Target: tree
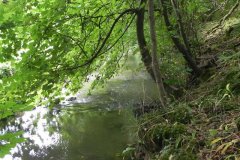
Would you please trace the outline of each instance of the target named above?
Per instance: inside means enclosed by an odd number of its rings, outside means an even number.
[[[37,103],[47,104],[53,102],[56,97],[60,98],[65,96],[62,93],[62,88],[68,88],[69,92],[77,92],[84,82],[88,80],[88,76],[97,70],[99,71],[93,84],[94,85],[104,82],[113,76],[120,67],[120,61],[127,57],[127,50],[132,50],[136,44],[136,37],[142,59],[147,71],[158,85],[161,93],[161,97],[166,97],[164,90],[165,82],[161,82],[164,77],[160,74],[158,60],[156,50],[156,43],[154,39],[157,35],[143,33],[147,26],[144,21],[146,12],[146,0],[136,1],[123,0],[121,1],[115,0],[113,1],[91,0],[86,1],[82,0],[69,1],[61,0],[37,1],[23,0],[21,2],[9,1],[0,5],[1,14],[0,17],[0,62],[10,62],[14,72],[12,76],[3,78],[0,88],[0,103],[4,110],[8,112],[6,115],[12,114],[12,108],[21,108],[24,106]],[[168,4],[172,4],[173,9],[176,13],[171,15],[178,20],[179,27],[184,43],[176,36],[171,36],[173,42],[178,49],[183,55],[194,74],[199,75],[200,71],[191,55],[188,42],[184,32],[183,25],[176,1],[168,2],[165,0],[161,0],[162,13],[159,8],[154,7],[154,13],[159,12],[164,17],[165,23],[169,32],[179,30],[174,28],[169,19],[169,13]],[[149,49],[149,36],[152,36],[152,47],[151,52]],[[151,24],[151,34],[155,30]],[[136,19],[136,25],[133,23]],[[136,35],[132,33],[136,31]]]
[[[55,97],[61,95],[61,91],[63,87],[68,88],[72,92],[78,91],[84,81],[88,80],[87,76],[96,70],[100,70],[96,78],[96,83],[101,83],[110,78],[119,67],[119,63],[113,63],[118,61],[123,58],[126,53],[125,49],[131,41],[127,36],[126,31],[130,28],[134,18],[133,14],[136,10],[133,6],[129,8],[132,5],[127,1],[123,3],[118,1],[107,2],[99,1],[91,1],[85,2],[80,0],[76,2],[68,2],[55,0],[47,1],[31,1],[25,0],[18,4],[14,1],[9,1],[7,4],[1,5],[2,14],[0,20],[1,40],[1,62],[10,61],[15,71],[15,75],[3,79],[3,84],[0,89],[2,97],[0,102],[4,110],[10,110],[8,114],[2,114],[5,116],[12,114],[12,108],[21,108],[23,104],[32,104],[36,100],[37,103],[43,103],[53,102]],[[47,96],[48,101],[45,101]]]
[[[183,26],[180,13],[175,0],[171,0],[173,8],[177,16],[178,25],[180,30],[180,32],[184,42],[184,44],[181,43],[181,40],[180,40],[178,35],[176,35],[172,34],[171,37],[172,40],[178,50],[180,51],[187,62],[187,63],[192,70],[194,75],[198,76],[201,74],[201,70],[198,67],[192,56],[187,38],[184,32]],[[166,25],[168,30],[171,34],[172,31],[174,31],[174,27],[171,23],[169,19],[168,10],[168,4],[169,4],[167,0],[160,0],[160,1],[162,8],[162,12],[164,19]]]
[[[152,66],[155,78],[156,83],[158,88],[159,94],[159,98],[162,106],[165,107],[166,105],[166,100],[167,96],[162,79],[162,76],[160,71],[158,59],[157,54],[157,45],[156,32],[155,25],[154,8],[154,2],[153,0],[149,0],[148,3],[149,18],[150,32],[151,39],[152,45],[151,44],[152,52]]]
[[[239,0],[235,1],[220,0],[218,4],[215,0],[193,0],[189,1],[179,0],[139,0],[113,0],[109,1],[105,0],[18,0],[1,0],[0,6],[0,120],[19,112],[29,109],[37,105],[42,105],[53,106],[68,94],[77,92],[92,73],[97,72],[93,86],[103,83],[114,75],[119,69],[130,52],[128,51],[138,51],[142,58],[145,68],[157,85],[161,107],[168,107],[168,96],[170,95],[167,87],[172,84],[183,84],[187,78],[180,75],[182,72],[192,74],[194,78],[199,77],[204,73],[203,68],[211,66],[209,64],[199,67],[195,57],[198,52],[194,46],[193,39],[189,31],[191,28],[187,25],[202,21],[207,16],[206,20],[210,20],[219,9],[225,11],[218,15],[223,17],[217,25],[209,31],[213,32],[223,27],[224,21],[228,19],[239,7]],[[11,146],[23,140],[19,137],[23,132],[15,133],[9,133],[0,136],[2,140],[12,141],[0,146],[5,151],[9,151]],[[170,80],[168,75],[175,76],[175,82]],[[179,83],[175,83],[180,76],[183,80]],[[228,6],[232,8],[226,13],[225,8]],[[232,32],[234,28],[229,28],[228,35]],[[172,55],[177,55],[180,53],[176,60]],[[196,30],[196,25],[191,27]],[[62,92],[66,88],[68,92]],[[5,153],[1,152],[0,157]],[[135,49],[137,45],[139,49]],[[144,132],[147,131],[144,127]]]
[[[145,8],[146,0],[141,0],[140,4],[140,8],[137,13],[136,24],[136,28],[138,44],[140,51],[141,57],[146,69],[151,76],[154,80],[156,79],[152,68],[152,58],[150,54],[150,52],[148,48],[144,32],[144,26],[145,12]]]

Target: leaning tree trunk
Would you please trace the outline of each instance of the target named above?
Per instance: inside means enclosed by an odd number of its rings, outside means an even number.
[[[182,21],[182,17],[179,10],[180,10],[176,1],[177,0],[171,0],[171,1],[173,8],[174,11],[176,16],[178,25],[179,27],[180,33],[182,37],[184,43],[187,51],[189,52],[190,56],[192,56],[192,55],[188,39],[186,35],[184,30],[184,26]]]
[[[191,52],[183,45],[178,37],[173,35],[170,35],[171,38],[173,42],[176,47],[182,54],[184,58],[187,62],[188,66],[192,69],[192,73],[196,76],[197,76],[201,75],[201,71],[202,72],[191,55]],[[173,26],[170,22],[169,16],[168,15],[168,11],[167,4],[166,0],[159,0],[162,6],[162,12],[165,23],[166,26],[168,31],[170,32],[174,31],[174,27]]]
[[[155,76],[152,67],[152,58],[145,39],[144,30],[144,24],[145,6],[146,0],[141,0],[140,4],[141,6],[141,7],[137,13],[136,25],[137,37],[139,47],[141,56],[144,64],[148,73],[149,73],[151,77],[155,82]]]
[[[149,17],[150,35],[152,44],[151,46],[152,52],[151,50],[152,56],[152,66],[155,77],[155,80],[158,88],[159,94],[159,98],[162,106],[165,107],[166,105],[167,95],[164,86],[161,73],[160,70],[157,55],[157,46],[156,31],[155,26],[154,9],[154,0],[148,0],[148,7]]]

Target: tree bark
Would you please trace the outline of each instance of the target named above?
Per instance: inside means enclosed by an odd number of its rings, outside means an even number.
[[[146,0],[141,0],[140,4],[141,6],[137,14],[136,25],[137,36],[138,44],[140,49],[140,53],[142,58],[142,60],[145,66],[147,71],[150,75],[153,80],[155,81],[155,76],[151,64],[152,66],[152,60],[149,49],[148,50],[147,44],[145,39],[144,30],[144,24],[145,6]]]
[[[182,37],[184,43],[187,51],[188,51],[191,57],[192,57],[192,55],[188,39],[186,35],[184,30],[184,26],[182,21],[182,17],[179,11],[179,8],[177,3],[176,0],[171,0],[171,1],[173,8],[173,9],[175,13],[177,18],[177,22],[179,27],[180,33]]]
[[[191,55],[191,54],[181,42],[179,38],[177,36],[171,35],[170,36],[173,42],[176,47],[182,54],[184,58],[187,62],[188,66],[192,69],[192,73],[196,76],[197,76],[201,75],[201,71],[196,64],[196,63]],[[166,26],[169,32],[175,31],[174,30],[172,24],[170,22],[168,15],[167,5],[165,0],[160,0],[160,2],[162,6],[162,12]]]
[[[151,44],[152,60],[152,66],[155,77],[155,80],[158,88],[159,94],[159,98],[162,106],[165,107],[166,107],[166,103],[167,95],[164,86],[163,82],[162,77],[159,66],[157,54],[157,43],[156,32],[155,25],[154,8],[154,0],[148,0],[148,6],[149,18],[150,34],[152,45]]]

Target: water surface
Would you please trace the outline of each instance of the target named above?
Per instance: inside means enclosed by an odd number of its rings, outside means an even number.
[[[123,75],[117,77],[108,82],[106,86],[102,88],[99,88],[90,95],[89,96],[87,87],[83,88],[72,101],[65,101],[63,102],[52,110],[42,107],[37,107],[32,111],[25,112],[21,115],[8,121],[7,125],[3,127],[0,133],[13,132],[20,130],[24,130],[23,138],[26,138],[26,142],[19,144],[11,150],[11,154],[7,155],[2,159],[6,160],[17,159],[28,160],[112,160],[116,160],[121,159],[120,155],[127,145],[135,142],[136,126],[136,120],[133,115],[131,110],[132,106],[140,102],[147,103],[147,101],[151,101],[157,97],[157,93],[156,88],[152,81],[147,75],[143,73],[135,75],[133,72],[128,72]]]

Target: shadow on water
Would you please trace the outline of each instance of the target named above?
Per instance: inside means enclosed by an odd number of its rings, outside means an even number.
[[[96,90],[90,97],[86,91],[79,92],[75,100],[66,102],[50,111],[49,109],[42,107],[37,107],[35,110],[26,112],[22,115],[9,121],[6,126],[2,129],[0,133],[13,132],[20,130],[24,130],[23,138],[26,138],[26,142],[19,144],[11,150],[11,154],[7,155],[2,159],[6,160],[17,159],[30,160],[103,160],[118,160],[122,151],[126,148],[127,144],[132,143],[136,140],[134,137],[136,131],[134,126],[136,126],[136,121],[131,111],[132,106],[140,101],[147,101],[156,98],[157,93],[153,82],[143,74],[136,76],[119,76],[118,78],[111,80],[104,88]]]

